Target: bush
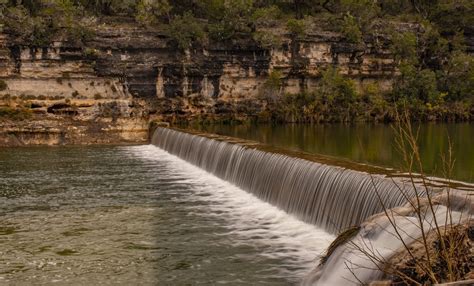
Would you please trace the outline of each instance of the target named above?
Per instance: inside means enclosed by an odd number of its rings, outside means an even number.
[[[158,20],[164,16],[168,16],[166,17],[169,18],[169,14],[172,8],[168,0],[140,0],[137,5],[135,18],[137,22],[143,25],[149,25],[156,24]]]
[[[253,0],[236,0],[234,1],[209,1],[212,3],[204,6],[209,9],[209,13],[206,13],[209,19],[208,29],[210,38],[220,41],[246,36],[244,37],[250,36],[252,29],[252,22],[251,18],[253,9]]]
[[[73,25],[71,26],[70,26],[65,29],[66,33],[67,40],[70,42],[77,44],[84,44],[89,41],[93,39],[95,35],[95,31],[91,28],[87,26],[79,25]]]
[[[267,48],[277,47],[281,45],[282,43],[282,39],[279,35],[272,33],[269,31],[257,31],[252,34],[254,40],[262,47]]]
[[[414,65],[418,62],[417,49],[417,38],[415,34],[411,32],[407,32],[401,33],[394,32],[391,37],[392,39],[391,51],[398,62],[404,61]]]
[[[474,100],[474,56],[461,52],[455,52],[448,62],[448,66],[441,75],[441,91],[448,92],[447,99],[451,101]]]
[[[3,91],[7,89],[8,87],[7,83],[3,80],[0,79],[0,91]]]
[[[27,119],[31,117],[31,110],[26,108],[18,108],[4,107],[0,107],[0,118],[2,118],[12,120],[23,120]]]
[[[90,39],[93,35],[93,31],[90,24],[85,22],[86,18],[83,15],[82,6],[75,4],[69,0],[62,0],[60,1],[23,1],[22,5],[10,4],[11,6],[6,9],[3,14],[3,23],[7,32],[19,40],[27,43],[32,46],[41,47],[48,46],[54,38],[65,36],[67,40],[76,43],[82,43]]]
[[[276,70],[272,70],[269,75],[264,85],[265,88],[274,90],[278,90],[281,88],[282,84],[281,77],[282,79],[282,74],[280,71]]]
[[[177,16],[170,24],[167,31],[169,36],[172,40],[176,42],[179,48],[184,50],[190,48],[193,43],[203,43],[206,37],[204,30],[203,24],[190,13],[186,12],[183,16]]]
[[[352,43],[363,43],[362,32],[358,24],[355,19],[351,14],[348,14],[344,16],[343,21],[340,27],[341,31],[341,32],[348,41]]]
[[[282,16],[282,12],[281,11],[277,6],[273,5],[272,6],[259,8],[254,11],[251,17],[251,20],[254,25],[258,27],[273,27],[277,25]]]
[[[15,7],[10,7],[4,11],[3,16],[2,22],[4,25],[6,31],[12,35],[19,38],[24,40],[28,39],[31,35],[33,31],[33,24],[34,26],[33,20],[30,16],[28,10],[21,6],[13,6]]]
[[[322,72],[322,78],[317,90],[318,95],[325,99],[330,105],[338,106],[343,107],[347,107],[357,99],[357,94],[354,82],[352,80],[345,78],[339,73],[338,68],[330,67]]]
[[[361,31],[367,32],[372,24],[374,18],[378,16],[380,12],[380,8],[376,1],[370,0],[341,0],[341,5],[339,11],[346,16],[349,15],[354,19],[354,23]]]
[[[283,76],[281,72],[277,70],[272,70],[268,76],[267,80],[263,84],[259,93],[259,97],[263,100],[267,102],[268,105],[273,105],[277,103],[280,98],[282,89],[282,80],[281,80]]]
[[[99,51],[97,49],[91,48],[86,48],[83,50],[83,54],[87,59],[91,60],[94,60],[98,58],[99,56]]]
[[[304,36],[304,35],[306,31],[306,25],[304,20],[294,19],[289,19],[287,22],[287,27],[290,33],[294,35],[299,37]]]
[[[441,103],[443,95],[437,88],[436,74],[432,70],[426,69],[418,70],[414,65],[405,64],[400,67],[401,76],[396,83],[392,94],[394,101],[406,104],[410,106],[420,106],[420,103],[423,104],[437,105]]]

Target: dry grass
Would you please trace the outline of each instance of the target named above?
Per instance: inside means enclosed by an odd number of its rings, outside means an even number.
[[[418,130],[414,130],[411,124],[409,114],[397,115],[397,122],[394,126],[397,136],[396,143],[405,164],[404,169],[409,175],[409,186],[415,190],[414,196],[410,195],[406,187],[398,184],[399,190],[408,202],[416,222],[413,223],[419,231],[420,237],[407,237],[405,230],[397,224],[398,214],[384,205],[380,195],[383,190],[377,190],[375,184],[376,193],[383,207],[383,211],[393,230],[393,235],[400,241],[403,246],[398,258],[403,257],[403,260],[383,257],[368,241],[363,241],[362,245],[351,241],[350,245],[368,259],[372,265],[351,265],[349,260],[346,265],[359,283],[364,284],[358,279],[355,268],[367,268],[376,269],[383,272],[385,276],[392,280],[395,285],[427,285],[457,281],[466,279],[473,266],[473,254],[468,232],[471,227],[472,218],[467,212],[461,214],[462,220],[454,220],[451,205],[451,191],[448,186],[442,190],[434,189],[426,179],[418,146]],[[435,198],[441,194],[445,194],[447,198],[446,206],[448,210],[445,217],[441,220],[433,215],[428,224],[427,217],[436,212],[439,203]],[[449,183],[454,164],[454,159],[450,145],[447,154],[443,156],[444,168],[444,177]],[[415,175],[422,180],[415,183]]]

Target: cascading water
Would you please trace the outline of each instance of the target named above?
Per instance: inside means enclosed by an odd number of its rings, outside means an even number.
[[[368,219],[372,215],[382,212],[384,208],[392,209],[393,220],[402,230],[403,242],[409,244],[421,235],[420,227],[415,220],[413,209],[407,201],[415,195],[416,188],[400,179],[395,179],[311,161],[278,153],[269,152],[261,145],[236,141],[230,138],[221,138],[208,135],[201,136],[167,128],[156,128],[152,138],[152,144],[197,166],[218,177],[231,183],[265,201],[307,222],[323,228],[330,233],[336,233],[349,227],[361,225],[360,229],[354,237],[337,248],[325,263],[320,265],[305,278],[303,285],[349,285],[369,282],[381,277],[380,265],[370,259],[362,251],[373,251],[385,262],[404,246],[401,239],[395,236],[393,227],[385,215],[376,215]],[[474,202],[466,197],[466,191],[456,190],[455,194],[448,200],[442,191],[436,198],[441,205],[435,207],[434,212],[426,212],[422,223],[429,232],[435,219],[443,226],[443,218],[447,217],[449,201],[458,205],[450,214],[454,220],[460,222],[468,220],[474,212]]]
[[[399,185],[392,180],[379,175],[373,175],[339,167],[326,165],[298,158],[263,151],[247,146],[220,141],[167,128],[158,127],[153,134],[151,143],[219,177],[297,217],[304,221],[323,228],[331,233],[335,233],[354,225],[358,225],[370,216],[383,210],[381,202],[388,208],[403,205],[406,201],[405,196],[400,192]]]

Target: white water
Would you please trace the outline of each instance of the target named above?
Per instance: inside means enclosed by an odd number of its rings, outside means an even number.
[[[247,191],[304,221],[323,227],[331,233],[363,222],[361,230],[350,244],[346,244],[338,248],[325,265],[312,272],[304,283],[310,285],[344,285],[357,284],[357,280],[367,283],[376,279],[381,273],[375,264],[370,262],[365,255],[350,246],[357,245],[361,248],[366,248],[375,253],[382,259],[388,259],[403,246],[402,241],[394,235],[394,231],[385,216],[378,216],[369,222],[364,222],[367,218],[382,211],[382,203],[388,209],[402,205],[406,200],[400,188],[410,197],[415,193],[415,189],[409,184],[387,178],[326,165],[263,151],[170,129],[158,128],[153,135],[152,143],[181,158]],[[405,210],[404,215],[398,214],[395,219],[401,230],[404,241],[408,244],[421,235],[412,210]],[[424,224],[431,225],[434,215],[439,221],[446,216],[446,207],[440,206],[432,216],[426,215]],[[251,212],[256,218],[265,213],[258,208]],[[236,201],[227,199],[231,204],[240,204]],[[424,190],[420,188],[419,193],[423,194]],[[455,220],[458,214],[453,212]],[[306,243],[301,243],[302,248]]]
[[[228,222],[230,231],[239,238],[232,242],[236,245],[241,244],[247,244],[251,241],[260,250],[262,255],[272,258],[277,258],[283,255],[288,256],[289,252],[294,259],[291,263],[298,272],[298,276],[302,278],[317,265],[319,256],[324,253],[334,236],[314,226],[303,222],[272,205],[263,201],[231,184],[218,178],[211,174],[191,164],[152,145],[131,147],[128,151],[141,158],[148,160],[160,161],[166,164],[178,178],[187,178],[181,182],[194,186],[194,195],[185,198],[185,200],[193,201],[204,200],[208,203],[209,210],[207,215],[223,218]],[[284,276],[285,272],[280,274]]]
[[[380,175],[374,175],[339,167],[322,164],[302,159],[275,153],[267,152],[236,144],[225,142],[166,128],[157,128],[152,138],[152,143],[164,150],[229,182],[288,213],[294,215],[303,221],[323,228],[330,233],[337,233],[348,228],[359,224],[372,215],[383,211],[382,202],[385,207],[389,208],[401,205],[406,202],[406,198],[399,190],[399,183]],[[409,187],[405,189],[408,196],[414,193],[413,188]]]
[[[378,268],[382,266],[380,261],[387,261],[397,252],[404,249],[403,242],[409,245],[422,236],[420,224],[411,206],[407,205],[390,210],[390,216],[396,227],[391,224],[386,215],[377,215],[362,224],[361,230],[351,241],[339,247],[322,267],[319,267],[308,276],[303,284],[308,285],[330,286],[335,285],[360,285],[359,281],[366,283],[379,279],[382,273]],[[468,194],[462,191],[452,190],[450,195],[451,211],[444,205],[438,205],[434,207],[434,214],[428,208],[422,222],[425,234],[435,230],[435,218],[440,228],[451,223],[456,224],[472,219],[472,215],[474,210]],[[446,204],[445,194],[440,194],[433,199]],[[377,256],[376,260],[369,260],[368,255]],[[400,236],[395,233],[397,229]],[[422,204],[427,206],[426,202]]]

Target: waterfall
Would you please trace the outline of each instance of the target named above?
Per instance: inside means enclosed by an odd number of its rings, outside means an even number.
[[[370,216],[383,210],[382,203],[388,208],[402,205],[407,201],[400,191],[399,184],[381,175],[375,175],[335,166],[327,165],[281,154],[263,151],[255,147],[196,135],[167,128],[158,127],[152,137],[152,144],[199,167],[216,176],[231,183],[263,200],[272,204],[304,221],[322,228],[331,233],[336,233],[349,227],[358,225]]]

